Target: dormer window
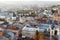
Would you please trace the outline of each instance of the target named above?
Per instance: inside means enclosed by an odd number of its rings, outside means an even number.
[[[27,27],[29,27],[28,25]]]

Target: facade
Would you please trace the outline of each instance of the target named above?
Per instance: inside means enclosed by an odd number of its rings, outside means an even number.
[[[22,30],[22,38],[23,36],[32,38],[34,35],[37,29],[38,30],[40,29],[38,28],[32,28],[24,27]]]
[[[60,14],[60,5],[58,8],[58,14]]]
[[[60,26],[56,25],[55,25],[54,29],[51,29],[50,27],[50,31],[51,35],[55,36],[53,35],[55,35],[55,31],[57,31],[56,35],[59,35],[60,33]]]
[[[37,28],[30,26],[32,27],[25,26],[22,30],[22,37],[28,37],[32,38],[34,35],[37,29],[39,32],[44,32],[46,28],[48,32],[49,25],[48,27],[48,25],[42,26],[45,24],[42,24],[41,27],[37,26]]]
[[[22,23],[26,21],[31,21],[35,19],[32,17],[20,17],[20,21],[18,21]]]
[[[55,20],[60,21],[60,14],[57,14],[57,13],[53,15],[53,20]]]

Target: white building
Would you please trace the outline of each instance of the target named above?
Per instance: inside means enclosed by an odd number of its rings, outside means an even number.
[[[32,17],[20,17],[20,21],[18,21],[22,23],[26,21],[26,20],[30,20],[30,21],[35,19]]]
[[[60,26],[56,25],[55,26],[53,30],[50,28],[50,31],[51,35],[55,36],[53,35],[55,35],[55,31],[57,31],[57,35],[59,35],[60,33]]]
[[[12,17],[12,20],[16,20],[16,17]]]
[[[5,17],[6,16],[1,16],[0,14],[0,18],[4,19]]]
[[[22,37],[29,37],[32,38],[33,37],[37,29],[39,32],[44,32],[46,28],[48,32],[48,28],[50,27],[46,23],[44,27],[43,26],[44,24],[41,25],[41,28],[37,26],[37,27],[33,27],[29,25],[29,26],[26,26],[22,29]],[[30,26],[30,27],[29,27]]]
[[[37,29],[38,31],[39,29],[40,28],[35,28],[29,27],[31,28],[27,27],[24,27],[22,30],[22,37],[25,37],[23,36],[32,38],[34,35]]]
[[[3,24],[4,22],[5,21],[0,21],[0,24]]]
[[[26,21],[25,17],[20,17],[20,21],[18,21],[22,23]]]
[[[50,37],[53,36],[55,36],[56,35],[58,39],[59,40],[60,40],[60,26],[56,25],[55,26],[53,30],[50,28]]]

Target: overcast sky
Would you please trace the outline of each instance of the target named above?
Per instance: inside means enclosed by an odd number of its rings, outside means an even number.
[[[18,4],[22,5],[20,4],[26,5],[30,5],[28,4],[33,5],[38,4],[42,5],[46,5],[50,4],[54,5],[52,4],[60,4],[60,1],[56,1],[44,0],[46,1],[38,0],[0,0],[0,4]]]
[[[55,5],[59,4],[60,6],[60,1],[58,0],[47,0],[41,1],[43,0],[0,0],[0,7],[9,7],[12,6],[10,7],[14,6],[21,7],[22,5],[26,5],[24,6],[29,5],[27,6],[32,5],[33,6],[34,5],[47,6]],[[9,6],[9,5],[10,5],[11,6]]]
[[[58,3],[60,2],[59,0],[43,0],[45,1],[39,0],[0,0],[0,3],[7,4],[42,4],[40,3],[44,4],[48,4],[53,3],[51,4]],[[49,1],[49,2],[48,3],[48,1]]]

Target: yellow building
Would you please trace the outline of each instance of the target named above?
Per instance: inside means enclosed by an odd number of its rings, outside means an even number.
[[[53,16],[53,20],[55,20],[60,21],[60,14],[54,14]]]

